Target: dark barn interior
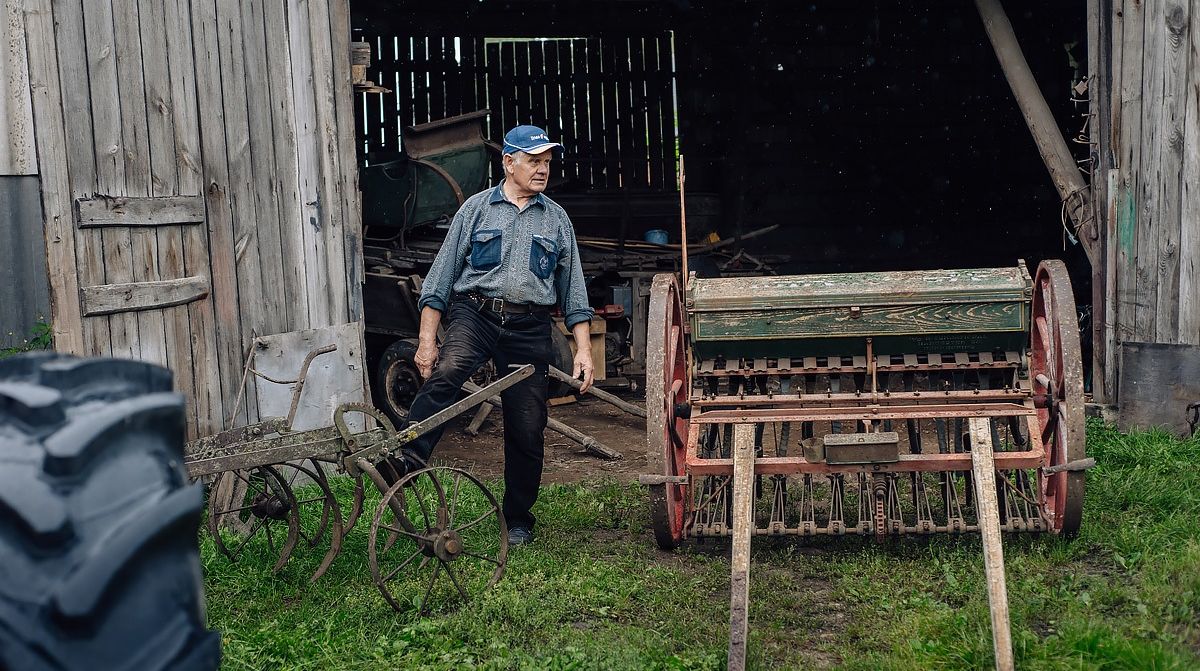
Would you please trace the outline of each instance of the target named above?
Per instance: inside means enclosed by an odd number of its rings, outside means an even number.
[[[913,3],[899,0],[718,2],[699,0],[542,1],[450,0],[419,2],[352,0],[354,38],[371,44],[370,79],[392,92],[360,94],[359,143],[365,166],[397,156],[401,127],[482,109],[492,110],[485,135],[495,142],[515,123],[539,124],[567,146],[548,193],[565,205],[581,235],[640,241],[649,229],[666,229],[671,243],[679,243],[679,206],[675,146],[685,156],[689,237],[694,243],[708,236],[735,237],[777,224],[777,229],[744,241],[745,257],[724,260],[724,272],[753,271],[759,261],[778,274],[998,266],[1062,257],[1071,269],[1080,306],[1090,305],[1090,274],[1082,249],[1065,238],[1060,203],[972,3],[962,0]],[[1084,129],[1087,100],[1072,101],[1072,88],[1084,75],[1086,24],[1084,2],[1008,3],[1009,16],[1027,60],[1067,140],[1075,140]],[[1070,142],[1079,161],[1088,159],[1087,143]],[[364,202],[373,200],[364,182]]]

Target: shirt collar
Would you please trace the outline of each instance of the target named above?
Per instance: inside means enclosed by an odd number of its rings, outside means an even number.
[[[499,203],[510,202],[504,194],[503,189],[504,179],[497,186],[493,188],[489,197],[489,204],[495,205]],[[546,208],[546,200],[543,193],[536,193],[531,202]]]

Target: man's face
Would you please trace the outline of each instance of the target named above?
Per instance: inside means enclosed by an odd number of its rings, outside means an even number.
[[[531,195],[543,192],[547,186],[550,162],[553,157],[553,150],[548,150],[533,155],[522,152],[516,152],[506,155],[504,159],[507,177],[522,195]]]

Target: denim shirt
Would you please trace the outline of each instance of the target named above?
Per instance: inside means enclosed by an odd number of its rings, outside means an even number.
[[[504,196],[501,183],[466,200],[457,213],[424,283],[418,304],[421,309],[427,306],[445,313],[451,294],[473,292],[511,302],[561,307],[568,328],[591,319],[594,311],[588,305],[583,274],[572,224],[562,207],[539,192],[522,211]]]

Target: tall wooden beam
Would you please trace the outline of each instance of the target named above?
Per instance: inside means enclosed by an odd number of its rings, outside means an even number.
[[[1066,204],[1068,213],[1089,260],[1094,266],[1104,260],[1100,257],[1098,229],[1096,225],[1089,187],[1081,174],[1069,149],[1023,55],[1008,18],[998,0],[974,0],[1001,66],[1060,197]]]

